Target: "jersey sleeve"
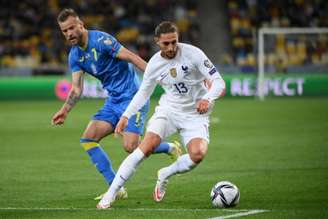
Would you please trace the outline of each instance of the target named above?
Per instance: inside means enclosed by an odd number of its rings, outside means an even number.
[[[69,55],[68,59],[69,67],[72,73],[80,71],[82,71],[81,67],[78,64],[77,58],[78,60],[78,58],[74,53],[70,52]]]
[[[112,36],[108,34],[104,34],[102,39],[100,40],[101,44],[100,44],[103,50],[107,52],[111,57],[116,58],[118,55],[120,50],[123,46]]]
[[[195,52],[194,60],[196,67],[202,75],[203,74],[207,79],[212,80],[218,78],[222,78],[220,74],[216,68],[208,58],[203,51],[197,48],[193,48],[195,49],[194,53]]]
[[[195,48],[197,52],[196,51],[197,56],[195,56],[196,65],[200,73],[204,75],[206,78],[210,80],[212,84],[209,90],[208,91],[202,98],[208,100],[210,103],[221,96],[225,89],[225,83],[220,74],[216,68],[204,53],[204,52],[197,48]]]
[[[151,59],[145,70],[144,76],[140,87],[138,91],[135,95],[127,108],[123,114],[125,117],[129,118],[138,112],[145,104],[152,94],[155,88],[157,83],[156,81],[155,72],[152,67],[151,63]]]

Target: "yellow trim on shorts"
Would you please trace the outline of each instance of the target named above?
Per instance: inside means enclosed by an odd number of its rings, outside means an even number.
[[[140,121],[141,113],[138,111],[136,114],[136,118],[135,123],[136,127],[139,127],[140,125]]]

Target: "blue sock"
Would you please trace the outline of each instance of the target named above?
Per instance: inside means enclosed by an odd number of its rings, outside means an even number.
[[[170,147],[169,143],[165,142],[161,142],[159,146],[157,147],[153,153],[169,153],[170,149]]]
[[[111,184],[115,176],[115,173],[112,167],[111,161],[105,152],[100,146],[99,143],[91,139],[81,139],[81,144],[88,154],[92,162],[96,167],[98,171],[102,174],[108,184]]]

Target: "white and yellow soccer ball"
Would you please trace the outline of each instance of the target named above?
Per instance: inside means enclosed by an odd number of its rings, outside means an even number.
[[[211,193],[210,195],[212,204],[214,207],[225,208],[232,207],[236,206],[239,202],[240,196],[240,192],[237,186],[234,184],[228,181],[220,181],[212,188]]]

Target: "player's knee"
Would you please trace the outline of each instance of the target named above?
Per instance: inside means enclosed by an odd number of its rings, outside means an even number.
[[[96,142],[99,142],[101,138],[99,138],[95,132],[91,132],[85,131],[85,134],[84,132],[81,138],[80,139],[80,143],[82,139],[87,139],[92,140]]]
[[[197,152],[191,153],[190,156],[192,161],[196,163],[200,163],[204,158],[206,154],[207,153],[201,152],[203,151],[199,151]]]
[[[192,162],[199,163],[203,160],[207,153],[207,145],[202,145],[202,144],[197,147],[194,147],[189,150],[190,158],[194,161]]]
[[[124,150],[129,153],[132,153],[138,146],[138,141],[124,141],[123,146],[124,146]]]
[[[143,140],[140,144],[139,146],[140,148],[144,153],[147,157],[153,153],[153,152],[160,143],[161,142],[161,138],[156,134],[147,132],[144,139]]]

